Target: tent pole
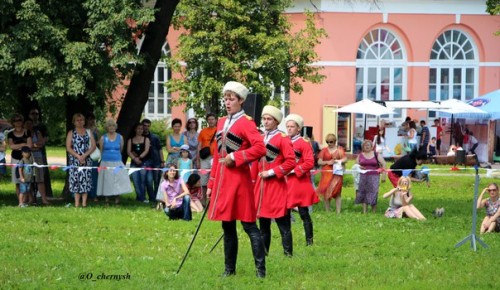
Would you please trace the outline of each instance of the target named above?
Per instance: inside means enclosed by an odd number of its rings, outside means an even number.
[[[364,127],[363,136],[363,140],[367,139],[365,138],[366,132],[366,124],[367,122],[366,118],[366,114],[364,114]]]
[[[451,123],[450,138],[450,146],[449,144],[450,148],[452,144],[452,141],[454,130],[453,114],[451,114]]]

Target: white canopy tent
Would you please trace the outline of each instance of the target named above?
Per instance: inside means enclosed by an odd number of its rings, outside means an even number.
[[[491,116],[489,113],[459,100],[454,99],[450,99],[441,102],[442,108],[438,109],[428,109],[432,111],[437,111],[445,114],[446,115],[451,115],[455,117],[460,117],[465,116],[471,119],[487,119]]]
[[[385,103],[386,107],[394,109],[428,109],[426,110],[435,109],[442,109],[444,108],[440,103],[431,101],[415,101],[403,100],[401,101],[385,101]]]
[[[379,116],[388,114],[392,114],[394,113],[393,109],[386,107],[368,99],[364,99],[362,100],[342,107],[336,110],[336,112],[341,113],[352,113],[365,114]]]
[[[386,107],[382,105],[368,99],[363,99],[363,100],[347,105],[335,110],[338,113],[349,113],[364,114],[364,128],[363,132],[367,131],[366,130],[366,115],[373,115],[378,117],[382,115],[387,115],[394,114],[394,110]]]

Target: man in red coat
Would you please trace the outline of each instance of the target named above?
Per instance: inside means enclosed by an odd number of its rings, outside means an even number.
[[[313,224],[310,216],[308,207],[319,202],[318,198],[312,184],[310,173],[314,166],[314,157],[311,144],[300,136],[300,131],[303,126],[303,119],[300,115],[294,114],[289,114],[286,119],[286,123],[287,132],[292,141],[296,164],[292,172],[287,176],[288,186],[288,209],[298,207],[299,214],[303,222],[306,240],[306,245],[309,246],[313,244]]]
[[[253,191],[253,185],[251,177],[249,163],[260,159],[266,152],[265,146],[255,124],[250,117],[246,115],[242,109],[242,104],[248,95],[248,89],[241,83],[230,81],[223,87],[224,103],[228,115],[218,120],[216,133],[217,149],[214,153],[213,164],[207,187],[207,196],[211,199],[208,211],[208,219],[222,221],[224,236],[225,269],[223,276],[230,276],[236,273],[235,269],[238,249],[238,240],[236,226],[236,220],[240,221],[251,242],[251,246],[255,262],[257,277],[264,278],[266,274],[265,261],[265,251],[260,232],[256,224],[256,212]]]
[[[256,181],[254,190],[255,194],[257,213],[259,220],[260,229],[265,247],[268,253],[270,248],[271,236],[271,219],[274,218],[281,234],[283,249],[286,256],[293,256],[293,245],[290,216],[290,212],[287,208],[287,186],[285,177],[294,167],[295,163],[293,149],[291,142],[285,133],[279,130],[278,127],[283,117],[282,113],[278,108],[271,106],[264,106],[262,113],[262,122],[265,128],[264,137],[264,142],[266,146],[266,155],[257,163],[252,164],[252,166],[257,166],[259,170],[251,170],[255,173],[258,172],[258,176],[254,178]]]

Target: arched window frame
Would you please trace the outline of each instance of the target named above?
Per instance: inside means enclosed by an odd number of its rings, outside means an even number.
[[[431,50],[429,65],[429,100],[436,101],[441,101],[453,98],[464,101],[472,99],[478,96],[479,61],[478,56],[478,50],[472,38],[464,31],[457,29],[448,29],[439,35],[435,41]],[[429,116],[434,118],[434,113]]]
[[[378,101],[395,100],[403,100],[407,99],[406,89],[407,77],[407,58],[406,51],[400,39],[397,34],[386,28],[376,28],[366,33],[358,47],[356,63],[356,101],[364,99],[369,99]],[[404,118],[401,113],[401,110],[396,110],[396,114],[392,115],[392,119],[398,120]]]

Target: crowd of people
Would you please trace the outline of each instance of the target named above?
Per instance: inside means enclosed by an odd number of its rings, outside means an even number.
[[[168,155],[164,156],[160,138],[150,131],[151,121],[146,119],[134,125],[128,140],[118,133],[116,121],[109,119],[104,124],[105,133],[99,137],[93,115],[75,114],[72,119],[74,127],[66,134],[69,174],[69,190],[74,197],[74,207],[86,207],[89,199],[103,198],[107,205],[112,199],[117,206],[120,202],[120,196],[132,192],[131,177],[137,201],[161,208],[169,219],[192,220],[192,213],[207,210],[208,219],[222,222],[225,261],[224,276],[235,275],[238,249],[238,238],[236,222],[240,221],[250,240],[257,276],[263,279],[266,275],[265,259],[270,250],[272,221],[276,222],[285,256],[293,257],[293,240],[291,228],[291,210],[297,210],[303,223],[306,247],[313,245],[314,236],[310,208],[322,197],[326,211],[331,211],[331,200],[335,199],[336,214],[341,212],[343,180],[347,158],[344,148],[337,144],[336,134],[326,134],[326,147],[322,149],[300,134],[305,122],[300,115],[292,114],[285,117],[286,133],[277,128],[284,118],[281,109],[268,105],[263,108],[262,117],[263,130],[259,131],[255,123],[242,109],[249,91],[242,83],[228,81],[223,89],[223,103],[228,115],[218,120],[214,114],[206,115],[207,127],[198,131],[198,119],[189,119],[183,132],[180,118],[171,121],[172,133],[166,136],[166,149]],[[424,120],[419,123],[422,129],[418,139],[415,121],[410,121],[403,124],[410,151],[392,164],[387,174],[383,152],[387,147],[385,143],[385,130],[382,125],[373,140],[364,140],[353,171],[356,193],[355,204],[361,204],[363,213],[376,211],[380,183],[388,178],[394,188],[382,196],[391,200],[384,216],[390,218],[407,217],[422,220],[426,219],[412,202],[411,179],[405,171],[414,169],[426,159],[429,153],[439,153],[442,133],[436,120],[438,136],[431,136]],[[20,207],[26,207],[28,203],[33,202],[34,192],[40,192],[43,204],[49,204],[44,189],[44,169],[32,165],[46,165],[45,146],[48,131],[35,119],[24,120],[21,114],[14,114],[11,120],[14,128],[7,136],[11,154],[12,174]],[[477,208],[487,208],[488,215],[483,222],[480,233],[500,230],[500,204],[497,184],[492,184],[481,193]],[[320,168],[321,176],[316,189],[311,174],[316,165]],[[5,162],[6,141],[0,139],[0,162]],[[130,160],[129,168],[123,163],[122,154],[124,150]],[[481,199],[487,190],[491,198]],[[95,158],[96,148],[100,156]]]

